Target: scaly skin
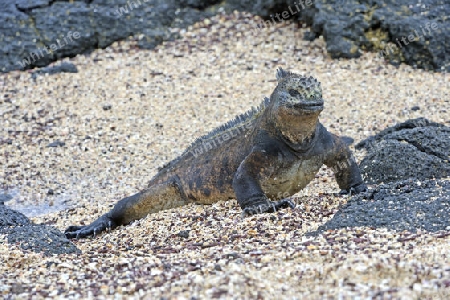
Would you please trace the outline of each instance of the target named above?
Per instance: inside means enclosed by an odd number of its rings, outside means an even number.
[[[344,191],[362,192],[366,189],[358,167],[345,143],[337,136],[329,133],[319,121],[318,117],[323,108],[322,90],[318,81],[311,77],[305,77],[279,69],[277,73],[278,84],[270,98],[265,100],[260,107],[240,116],[196,141],[179,157],[162,168],[148,184],[148,188],[132,196],[120,200],[112,210],[86,226],[71,226],[64,232],[68,238],[84,237],[140,219],[148,214],[190,203],[209,204],[222,200],[236,199],[243,210],[243,215],[271,212],[284,208],[294,207],[294,203],[287,198],[279,200],[279,195],[289,196],[298,192],[310,182],[323,164],[333,168],[339,187]]]

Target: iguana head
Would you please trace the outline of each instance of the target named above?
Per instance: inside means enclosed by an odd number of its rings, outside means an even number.
[[[276,76],[278,83],[271,100],[275,100],[280,108],[284,107],[289,110],[292,110],[292,113],[304,113],[319,112],[323,110],[324,102],[322,98],[322,93],[321,84],[315,78],[302,76],[279,68]]]
[[[294,73],[285,71],[280,68],[277,72],[276,76],[278,83],[270,98],[271,110],[272,119],[275,123],[276,128],[281,132],[283,136],[292,142],[299,143],[310,136],[315,132],[316,124],[318,121],[318,117],[324,107],[324,102],[322,96],[322,91],[320,83],[315,78],[302,76]]]

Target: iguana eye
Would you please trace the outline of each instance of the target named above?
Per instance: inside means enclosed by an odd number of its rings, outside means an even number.
[[[299,96],[300,94],[297,90],[293,89],[289,89],[289,91],[288,91],[291,96],[294,97]]]
[[[307,98],[310,99],[315,99],[316,97],[316,95],[314,91],[311,91],[311,92],[307,94]]]

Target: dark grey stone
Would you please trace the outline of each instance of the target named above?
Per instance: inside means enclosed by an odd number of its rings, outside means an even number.
[[[65,236],[62,232],[53,227],[45,225],[37,225],[32,223],[26,216],[21,213],[11,209],[5,205],[0,205],[0,234],[5,234],[7,237],[7,242],[10,244],[20,244],[21,249],[37,252],[43,252],[47,255],[56,254],[81,253]]]
[[[343,140],[347,145],[351,145],[354,141],[355,140],[351,137],[347,136],[341,136],[341,140]]]
[[[306,31],[303,37],[303,40],[309,41],[313,41],[318,37],[314,32],[308,31],[307,33]]]
[[[47,145],[47,147],[61,147],[65,146],[65,142],[59,141],[61,140],[57,140],[53,142],[52,142]]]
[[[412,177],[420,179],[435,178],[440,178],[450,176],[450,166],[437,157],[421,151],[413,145],[406,142],[402,142],[394,140],[388,140],[382,141],[364,158],[360,165],[361,172],[366,183],[373,183],[390,182]]]
[[[0,205],[0,227],[7,226],[12,226],[29,225],[31,224],[30,220],[24,215],[21,213],[11,209],[8,206],[4,205]]]
[[[390,62],[395,64],[403,62],[422,68],[448,72],[450,68],[450,21],[448,17],[450,13],[450,2],[445,0],[425,0],[420,3],[416,3],[406,0],[391,0],[385,1],[386,5],[373,13],[373,20],[379,23],[382,29],[386,31],[389,35],[390,40],[398,45],[399,53],[391,52],[386,56]],[[419,35],[423,37],[413,42],[407,41],[410,35]],[[434,29],[430,28],[431,23],[435,23],[438,28]]]
[[[76,73],[79,71],[78,70],[74,64],[66,62],[62,62],[61,64],[49,67],[45,67],[37,70],[32,73],[32,79],[36,79],[38,75],[48,74],[51,75],[59,73]]]
[[[317,231],[308,234],[314,235],[330,229],[337,229],[349,227],[357,227],[364,226],[376,228],[387,228],[392,230],[401,231],[407,230],[411,232],[415,232],[420,229],[426,231],[433,232],[450,229],[450,180],[428,180],[422,181],[415,179],[409,179],[402,181],[380,185],[374,189],[354,196],[345,204],[338,211],[331,220],[319,227]]]
[[[430,121],[425,118],[422,117],[414,119],[409,119],[406,121],[387,128],[383,130],[374,136],[372,136],[358,143],[355,147],[358,149],[366,148],[368,150],[374,143],[379,141],[389,134],[398,131],[405,129],[409,129],[421,127],[444,127],[445,125],[438,123]]]
[[[446,179],[439,180],[435,178],[450,177],[450,128],[423,118],[408,120],[407,121],[388,128],[356,145],[357,150],[364,148],[369,152],[360,165],[363,176],[366,182],[379,185],[369,191],[353,196],[346,204],[342,206],[332,219],[309,234],[314,235],[330,229],[365,226],[375,228],[386,228],[398,231],[408,230],[415,233],[418,229],[433,232],[450,229],[450,181]]]
[[[53,254],[61,254],[82,253],[78,248],[65,237],[65,235],[55,228],[51,226],[43,225],[30,225],[26,226],[0,227],[0,234],[4,234],[7,235],[7,242],[10,244],[20,244],[20,246],[23,250],[27,250],[35,252],[42,252],[46,255],[49,256]]]
[[[183,231],[179,231],[177,235],[180,237],[184,238],[188,238],[189,236],[189,230],[181,230]]]
[[[304,38],[311,40],[321,35],[326,39],[328,53],[333,57],[357,58],[363,49],[379,51],[383,48],[380,43],[390,41],[401,46],[393,52],[389,48],[384,55],[390,62],[396,64],[404,62],[421,68],[450,71],[450,18],[450,2],[443,0],[425,0],[420,3],[404,0],[316,0],[310,5],[284,0],[239,1],[235,0],[220,1],[214,0],[148,0],[103,0],[55,1],[33,0],[0,0],[0,45],[0,71],[7,72],[17,69],[21,70],[44,66],[63,57],[70,57],[99,48],[104,48],[115,41],[124,39],[130,36],[142,36],[138,42],[139,47],[147,49],[153,48],[165,40],[173,40],[179,36],[169,28],[177,27],[184,28],[193,23],[213,15],[221,8],[229,12],[235,10],[248,11],[266,18],[270,18],[287,11],[292,19],[297,19],[311,26],[311,32]],[[402,39],[417,32],[424,38],[402,45]],[[437,29],[428,29],[431,23],[436,24]],[[378,40],[372,41],[374,31]],[[54,52],[45,50],[54,47]],[[74,33],[80,34],[75,39]]]
[[[124,39],[133,35],[138,36],[143,34],[143,38],[138,41],[140,48],[153,48],[164,40],[168,40],[178,37],[170,31],[171,26],[185,27],[214,13],[214,9],[209,8],[205,11],[199,9],[213,4],[218,1],[190,1],[136,0],[132,1],[124,0],[104,0],[82,1],[0,0],[0,45],[0,71],[22,70],[45,66],[63,57],[72,57],[78,54],[88,52],[98,48],[104,48],[115,41]]]
[[[37,0],[33,1],[25,0],[17,0],[16,2],[15,0],[16,6],[20,11],[28,11],[37,8],[41,7],[45,7],[49,5],[50,1],[48,0]]]
[[[0,191],[0,205],[3,205],[5,201],[6,202],[10,200],[14,198],[10,195],[6,193]]]
[[[311,34],[308,34],[308,39],[322,35],[327,43],[327,51],[333,57],[355,58],[361,56],[361,50],[368,50],[375,51],[381,54],[392,64],[406,63],[420,68],[450,72],[450,18],[450,2],[446,0],[424,0],[419,3],[407,0],[315,0],[313,5],[301,11],[298,15],[299,20],[311,26]],[[407,38],[411,35],[421,36],[417,41],[410,42]],[[385,48],[382,43],[392,42],[394,46]],[[432,24],[437,28],[430,28]],[[372,40],[373,36],[379,40]]]
[[[435,123],[423,118],[420,118],[407,121],[388,128],[376,135],[361,142],[356,145],[357,149],[365,148],[368,152],[367,156],[360,162],[360,168],[365,181],[368,183],[385,183],[410,178],[424,179],[441,178],[450,176],[450,128],[441,124]]]

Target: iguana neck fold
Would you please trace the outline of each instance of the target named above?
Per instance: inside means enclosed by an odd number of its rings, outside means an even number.
[[[283,115],[279,115],[270,108],[267,111],[262,117],[260,128],[268,132],[269,132],[287,145],[293,150],[297,152],[305,152],[314,146],[318,136],[317,134],[320,123],[318,117],[319,113],[290,116]],[[278,119],[285,120],[285,122],[277,122]],[[287,118],[291,119],[286,122]]]

